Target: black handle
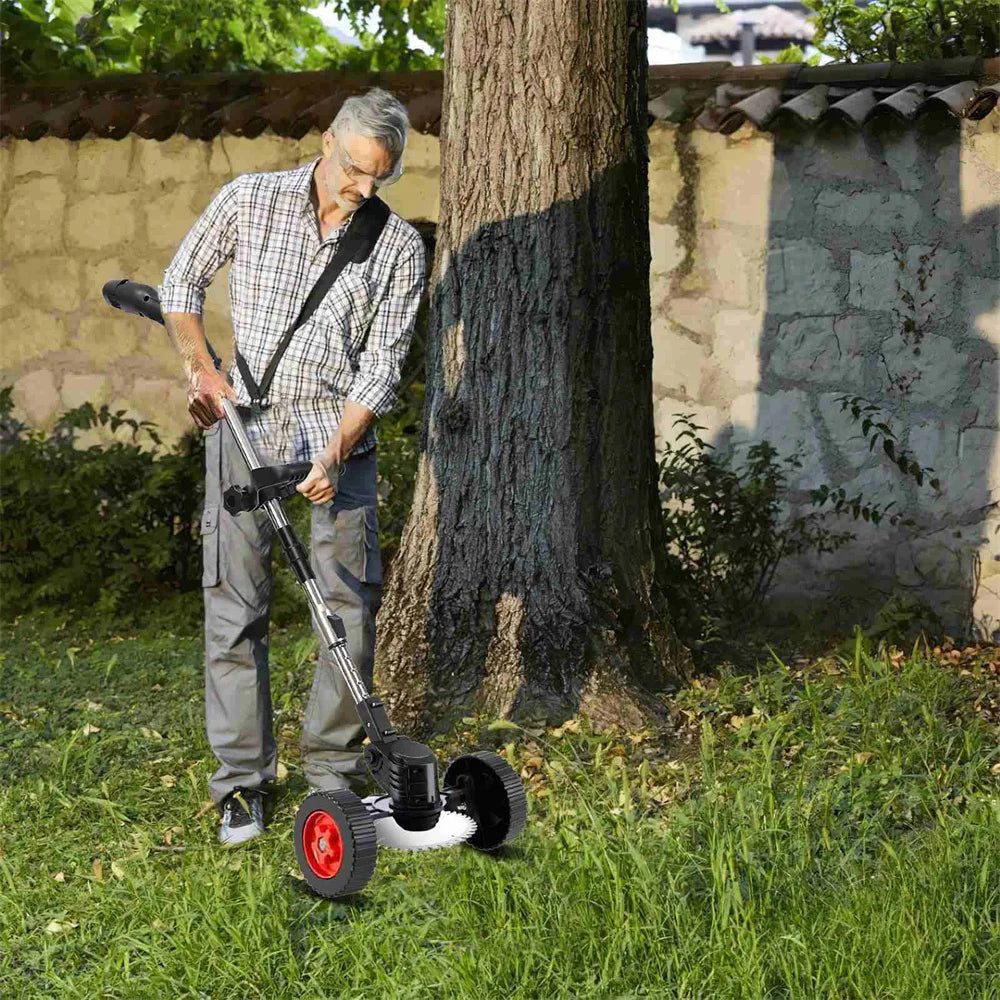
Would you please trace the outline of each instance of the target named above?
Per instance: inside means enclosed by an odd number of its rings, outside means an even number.
[[[125,279],[110,280],[104,284],[102,292],[104,300],[114,308],[128,313],[135,314],[162,324],[164,321],[156,289],[150,286]],[[216,369],[221,369],[221,360],[206,338],[206,345]]]
[[[124,279],[107,281],[103,287],[103,297],[108,304],[119,310],[138,315],[162,324],[164,322],[159,302],[157,290],[153,287]]]

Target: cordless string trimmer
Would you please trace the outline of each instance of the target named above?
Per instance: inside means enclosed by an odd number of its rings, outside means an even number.
[[[224,417],[250,473],[250,486],[231,485],[224,493],[224,507],[231,517],[263,507],[281,543],[290,567],[308,599],[313,623],[346,683],[369,741],[362,754],[369,770],[384,794],[362,799],[349,790],[311,792],[298,810],[295,823],[295,848],[300,870],[312,889],[323,896],[336,897],[360,891],[374,874],[378,845],[409,850],[443,847],[465,842],[482,851],[493,850],[517,836],[527,820],[526,796],[520,778],[503,758],[486,750],[459,756],[448,767],[439,791],[437,758],[429,748],[392,729],[382,700],[370,695],[349,655],[343,621],[328,608],[320,593],[306,551],[286,517],[280,501],[296,495],[296,485],[305,479],[311,468],[310,461],[262,467],[236,406],[228,398],[221,398]],[[103,288],[104,299],[115,308],[163,323],[156,289],[129,280],[108,281]],[[213,348],[207,345],[217,369],[222,365]]]

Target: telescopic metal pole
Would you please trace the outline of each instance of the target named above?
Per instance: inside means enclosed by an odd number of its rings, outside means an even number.
[[[357,705],[370,696],[347,650],[347,640],[339,636],[335,630],[333,622],[340,619],[330,611],[320,593],[313,572],[304,556],[306,573],[302,574],[296,573],[309,601],[313,621],[342,675]],[[238,411],[231,399],[220,397],[226,420],[242,456],[250,470],[261,468],[262,464],[248,436]],[[283,544],[292,530],[279,500],[269,500],[262,504]]]

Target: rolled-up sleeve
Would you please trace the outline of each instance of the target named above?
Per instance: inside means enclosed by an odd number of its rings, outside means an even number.
[[[396,402],[396,390],[411,339],[421,298],[426,282],[424,245],[421,238],[415,235],[412,241],[404,247],[394,267],[387,291],[372,320],[365,348],[358,357],[358,367],[348,397],[380,417],[389,411]]]
[[[188,232],[167,269],[158,291],[162,313],[187,313],[202,314],[206,289],[219,269],[233,258],[236,246],[238,197],[241,177],[223,187]]]

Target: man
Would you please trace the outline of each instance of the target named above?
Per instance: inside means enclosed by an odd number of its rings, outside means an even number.
[[[295,170],[239,176],[224,187],[185,237],[158,291],[166,326],[185,363],[190,414],[206,434],[206,498],[202,526],[204,562],[206,725],[209,741],[220,765],[208,784],[221,813],[220,841],[226,845],[245,842],[263,831],[262,785],[277,778],[268,666],[272,526],[263,510],[231,517],[219,504],[228,485],[248,482],[248,471],[224,419],[220,396],[234,399],[263,464],[310,460],[313,470],[297,488],[311,503],[311,563],[323,598],[344,623],[351,657],[370,688],[374,655],[374,625],[382,584],[376,511],[375,421],[391,408],[425,282],[424,247],[418,231],[392,212],[366,261],[348,263],[310,318],[295,331],[274,374],[264,409],[248,409],[252,395],[236,364],[231,365],[228,380],[212,365],[201,318],[205,288],[222,265],[231,261],[229,281],[235,344],[254,382],[259,382],[276,348],[344,237],[353,215],[381,186],[399,178],[409,122],[404,107],[387,91],[376,89],[346,100],[322,139],[323,157]],[[365,771],[359,750],[364,732],[341,674],[322,645],[300,739],[305,772],[313,789],[361,788]]]

